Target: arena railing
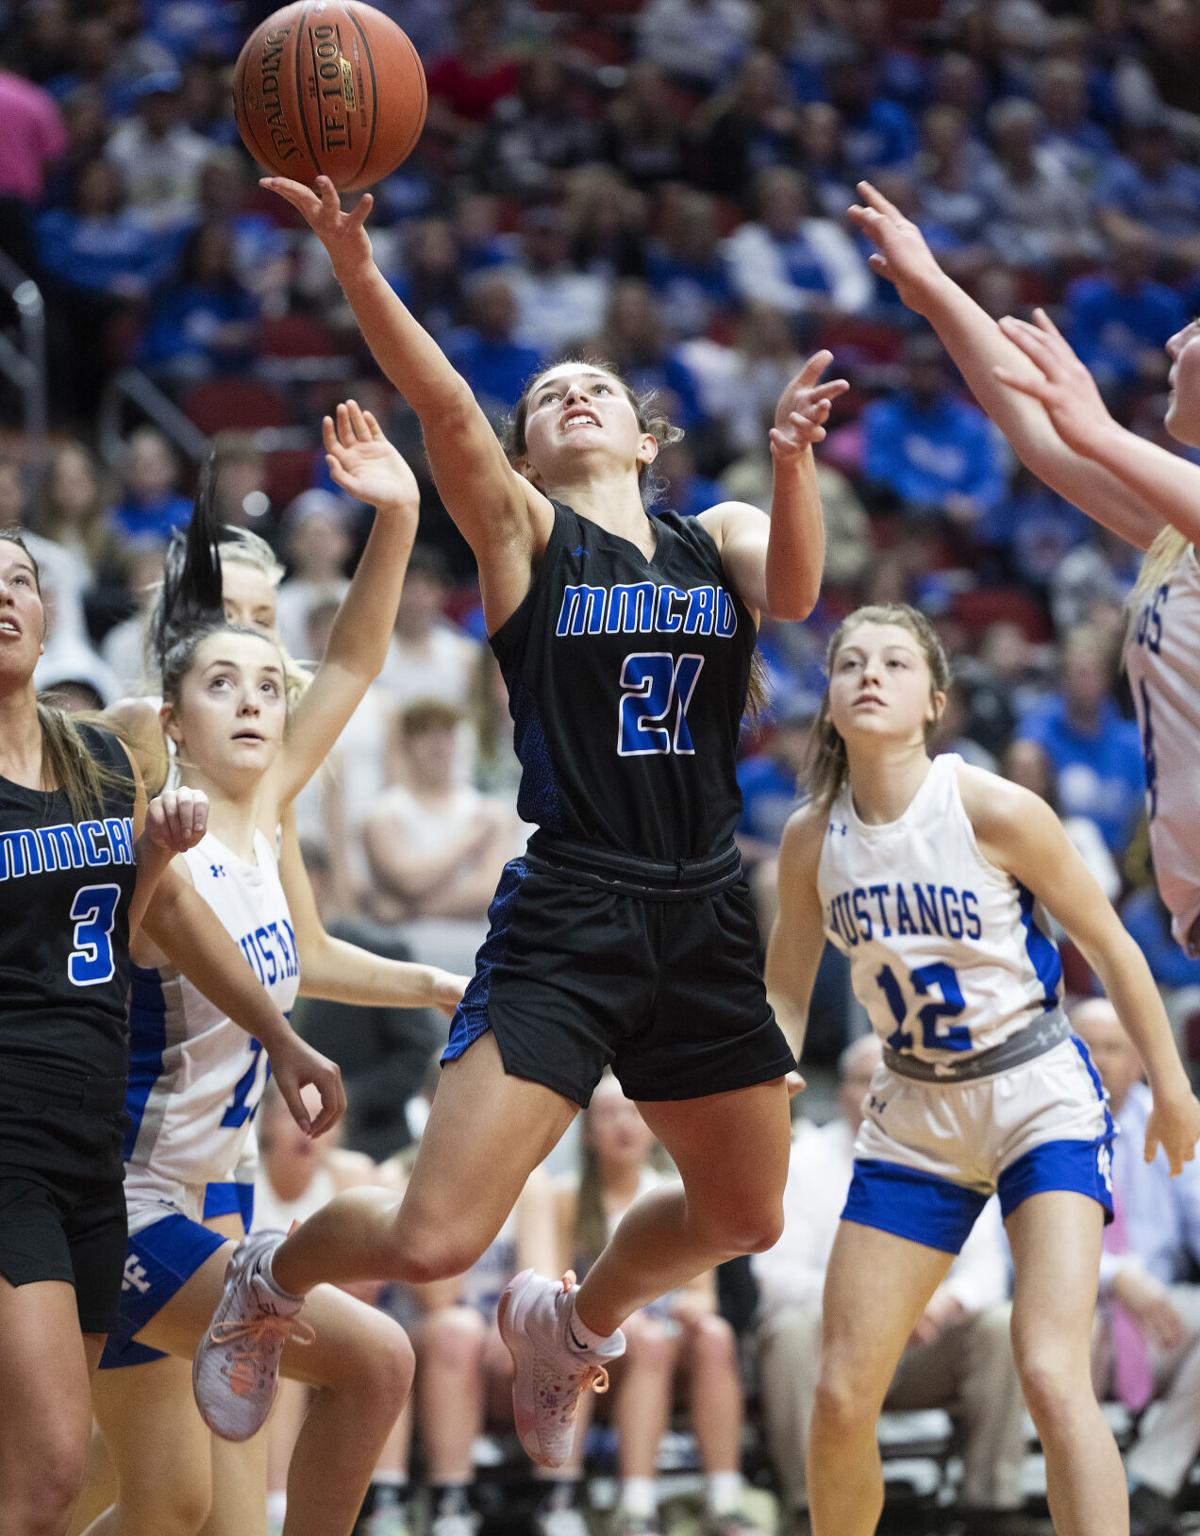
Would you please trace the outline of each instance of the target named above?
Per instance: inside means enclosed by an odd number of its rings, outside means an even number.
[[[48,432],[48,390],[45,305],[41,290],[33,279],[4,252],[0,250],[0,289],[7,294],[16,312],[20,339],[19,344],[0,330],[0,372],[12,382],[21,395],[23,423],[31,461],[40,465],[45,460]]]

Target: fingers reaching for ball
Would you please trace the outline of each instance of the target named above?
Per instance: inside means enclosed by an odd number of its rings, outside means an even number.
[[[151,801],[147,809],[145,830],[152,844],[173,853],[183,853],[196,846],[203,838],[207,829],[209,806],[207,797],[202,790],[187,788],[165,791]]]

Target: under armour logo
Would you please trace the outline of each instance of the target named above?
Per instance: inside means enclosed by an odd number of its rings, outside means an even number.
[[[1097,1162],[1098,1166],[1098,1171],[1107,1191],[1111,1195],[1113,1191],[1112,1178],[1112,1160],[1110,1150],[1102,1145],[1098,1150]]]
[[[847,833],[847,824],[831,820],[829,823],[829,831],[831,835],[835,833],[845,836]]]
[[[126,1258],[123,1275],[122,1290],[127,1291],[134,1289],[143,1294],[149,1292],[151,1288],[149,1277],[136,1255],[131,1254]]]
[[[225,867],[221,864],[214,863],[210,865],[210,872],[213,878],[220,878],[226,875]]]
[[[873,1094],[868,1096],[867,1107],[881,1114],[886,1108],[886,1100],[879,1099]]]
[[[587,557],[590,551],[582,544],[575,549],[569,552],[571,556],[580,558]]]

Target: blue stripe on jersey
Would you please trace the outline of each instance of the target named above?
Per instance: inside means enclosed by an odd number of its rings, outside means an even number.
[[[1105,1137],[1112,1138],[1116,1133],[1109,1107],[1108,1097],[1099,1074],[1092,1061],[1085,1043],[1076,1035],[1072,1034],[1071,1041],[1078,1052],[1089,1075],[1099,1101],[1104,1105],[1105,1119]]]
[[[166,1009],[161,977],[157,969],[131,965],[130,1034],[129,1085],[125,1107],[131,1120],[124,1139],[123,1155],[127,1159],[132,1156],[151,1091],[162,1071],[166,1042],[165,1019]]]
[[[510,683],[510,709],[514,722],[514,748],[523,769],[518,796],[518,813],[522,820],[553,831],[560,829],[562,819],[559,792],[552,759],[534,697],[519,679],[514,678]]]
[[[1035,896],[1021,881],[1016,881],[1019,896],[1022,924],[1025,930],[1027,953],[1043,992],[1042,1005],[1049,1010],[1057,1005],[1062,975],[1061,961],[1055,943],[1037,924],[1034,916]]]

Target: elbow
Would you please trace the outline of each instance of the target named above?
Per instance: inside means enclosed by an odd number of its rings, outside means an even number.
[[[765,609],[768,617],[778,621],[799,622],[806,620],[814,610],[819,596],[819,586],[814,585],[810,590],[807,585],[798,589],[794,588],[782,593],[769,593]]]

